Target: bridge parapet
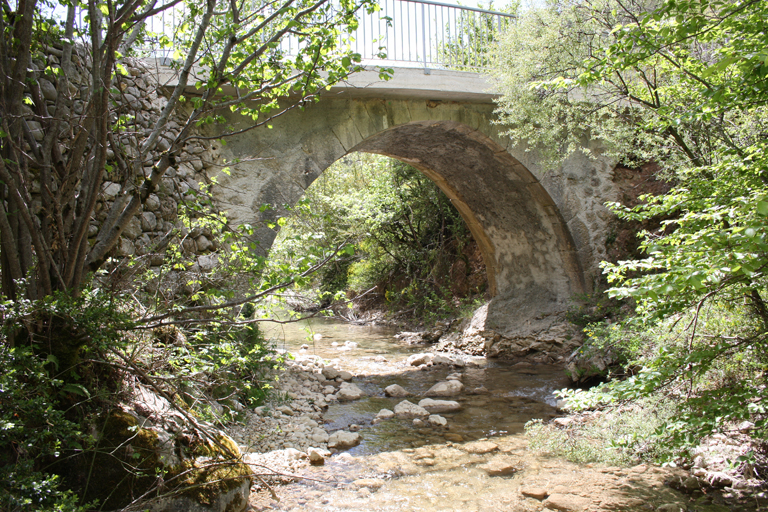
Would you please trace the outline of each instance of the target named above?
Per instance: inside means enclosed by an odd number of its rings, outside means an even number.
[[[426,75],[435,70],[449,69],[478,72],[490,68],[488,49],[514,17],[509,13],[449,4],[427,0],[379,0],[380,9],[374,12],[360,11],[358,15],[358,28],[350,33],[339,34],[339,43],[343,46],[348,43],[352,51],[359,54],[364,64],[372,65],[420,68]],[[163,47],[158,43],[161,37],[174,42],[178,29],[185,17],[181,7],[165,10],[147,21],[146,28],[147,35],[137,50],[149,56],[166,60],[172,58],[175,45]],[[280,40],[279,47],[285,58],[294,57],[302,46],[298,37],[287,35]]]

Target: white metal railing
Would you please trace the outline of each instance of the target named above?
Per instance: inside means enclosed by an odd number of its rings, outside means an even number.
[[[476,71],[488,68],[488,44],[496,40],[506,25],[514,16],[510,14],[477,8],[467,7],[424,0],[379,0],[380,10],[372,14],[362,13],[359,18],[359,27],[353,35],[352,49],[360,54],[365,62],[384,60],[383,64],[395,66],[422,66],[427,74],[431,68],[447,68]],[[386,59],[378,59],[378,53],[385,53]]]
[[[360,54],[364,63],[400,67],[422,67],[427,74],[432,69],[455,69],[469,71],[480,71],[489,67],[488,56],[489,44],[497,40],[499,35],[514,16],[508,13],[436,2],[428,0],[379,0],[380,10],[372,13],[361,11],[358,16],[358,28],[351,33],[341,35],[339,43],[343,46],[347,44],[356,53]],[[146,54],[161,58],[172,58],[173,48],[160,48],[158,37],[164,35],[172,41],[182,17],[176,10],[170,10],[147,20],[145,38],[138,45],[140,50]],[[297,37],[285,37],[280,44],[280,49],[286,57],[295,56],[300,46]]]

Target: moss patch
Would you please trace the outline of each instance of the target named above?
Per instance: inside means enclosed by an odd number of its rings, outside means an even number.
[[[205,439],[195,446],[193,450],[193,455],[207,457],[221,457],[225,459],[239,458],[241,454],[238,446],[230,437],[220,434],[215,437],[216,439],[226,450],[209,440]]]
[[[250,483],[252,472],[249,466],[240,462],[211,461],[202,464],[196,461],[186,461],[174,469],[173,473],[178,476],[174,481],[179,494],[193,499],[202,505],[211,505],[218,497],[238,487],[246,480]],[[227,508],[239,506],[233,502],[239,500],[234,500]]]

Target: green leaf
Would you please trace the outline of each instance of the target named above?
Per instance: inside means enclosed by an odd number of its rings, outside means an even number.
[[[91,397],[90,393],[83,385],[70,383],[63,386],[62,391],[66,393],[70,393],[89,398]]]

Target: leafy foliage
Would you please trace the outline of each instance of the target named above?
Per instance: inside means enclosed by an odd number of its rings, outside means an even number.
[[[296,215],[288,221],[273,251],[276,256],[294,262],[312,245],[331,246],[345,242],[353,245],[336,265],[325,268],[319,288],[328,295],[342,290],[365,291],[374,288],[392,309],[410,309],[417,315],[448,315],[455,309],[453,302],[481,292],[485,281],[461,291],[454,286],[456,281],[466,282],[471,270],[466,253],[471,251],[471,237],[463,220],[439,188],[418,171],[404,164],[369,155],[361,155],[339,162],[308,189],[304,200],[294,209]],[[462,276],[452,276],[458,267]]]
[[[506,90],[499,108],[513,138],[532,140],[551,168],[577,150],[594,157],[604,154],[626,163],[656,161],[673,185],[670,191],[630,208],[615,203],[609,206],[625,221],[663,220],[664,231],[642,233],[641,259],[602,264],[612,287],[609,296],[635,300],[637,317],[625,328],[629,331],[667,329],[649,340],[630,363],[641,369],[637,374],[606,389],[568,396],[571,403],[584,405],[642,398],[660,392],[676,397],[680,414],[666,426],[667,442],[682,447],[740,420],[755,420],[756,436],[766,439],[765,390],[768,313],[763,297],[767,291],[766,268],[768,261],[768,185],[765,117],[768,65],[765,2],[692,0],[655,2],[591,2],[552,2],[549,8],[529,13],[509,35],[499,76]],[[587,137],[602,143],[585,149],[580,142]],[[629,344],[631,336],[618,336],[618,341]]]
[[[0,452],[3,509],[76,510],[81,501],[60,490],[51,463],[61,452],[83,462],[96,446],[82,432],[89,431],[115,399],[126,374],[153,383],[171,399],[182,388],[192,399],[182,414],[203,415],[206,405],[251,405],[263,399],[269,388],[263,372],[278,363],[253,324],[243,329],[242,324],[259,320],[242,316],[245,306],[306,278],[322,257],[295,268],[269,266],[264,259],[253,255],[246,225],[241,233],[232,232],[202,194],[185,206],[191,212],[178,232],[179,242],[161,246],[157,254],[167,256],[165,266],[148,268],[140,261],[112,257],[122,232],[180,159],[191,139],[206,139],[205,126],[219,123],[224,137],[233,133],[223,115],[234,113],[250,118],[250,129],[268,125],[273,117],[317,99],[319,92],[359,69],[360,56],[352,52],[345,36],[357,25],[356,11],[377,8],[370,0],[301,0],[241,2],[148,1],[84,2],[34,0],[17,3],[3,1],[0,30],[0,274],[2,278],[2,337],[0,341],[2,434]],[[179,83],[168,90],[159,117],[140,127],[138,108],[126,113],[123,77],[129,73],[123,56],[147,51],[169,50]],[[223,247],[214,258],[217,271],[205,276],[195,269],[183,242],[196,229],[220,234]],[[195,338],[166,345],[146,334],[149,329],[196,323]],[[164,13],[180,22],[151,34],[147,21]],[[120,190],[110,205],[101,195],[105,179],[119,184]],[[235,394],[229,378],[252,382]],[[99,232],[89,240],[91,221],[99,217]],[[283,50],[288,39],[297,44],[290,55]],[[147,287],[139,286],[138,277],[146,277]]]
[[[2,345],[0,349],[0,360],[3,370],[0,374],[0,507],[7,511],[28,510],[74,512],[86,509],[78,506],[78,498],[71,493],[60,488],[60,477],[45,471],[45,466],[64,452],[76,448],[82,448],[83,435],[78,424],[67,419],[64,412],[57,406],[60,396],[68,392],[62,380],[50,378],[45,367],[46,362],[33,354],[29,348],[12,348]]]

